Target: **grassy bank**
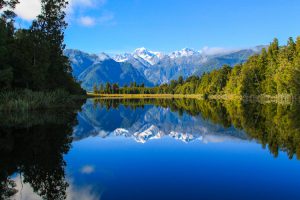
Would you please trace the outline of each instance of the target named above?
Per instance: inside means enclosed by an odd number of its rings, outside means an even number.
[[[274,96],[266,95],[252,96],[230,95],[209,95],[205,97],[204,95],[200,94],[100,94],[88,93],[86,94],[90,97],[95,97],[111,99],[123,99],[121,98],[129,99],[150,98],[184,98],[199,99],[203,99],[224,100],[236,100],[254,102],[263,102],[267,103],[271,102],[280,103],[287,104],[285,103],[299,102],[299,97],[295,97],[290,95],[278,95]]]
[[[194,94],[185,94],[187,95],[181,94],[100,94],[88,93],[86,94],[90,97],[99,97],[104,98],[117,99],[124,98],[131,99],[148,98],[202,98],[202,95]]]
[[[64,107],[70,107],[75,105],[75,101],[84,97],[82,96],[78,96],[72,95],[64,90],[59,90],[43,92],[39,91],[23,90],[17,90],[13,91],[0,91],[0,112],[7,112],[22,111],[39,110],[55,108]]]
[[[211,95],[208,97],[209,99],[220,100],[238,100],[246,102],[250,102],[269,103],[275,103],[286,104],[295,103],[299,102],[299,97],[294,96],[286,94],[287,95],[284,94],[280,95],[276,95],[272,96],[268,95],[249,96],[231,95]]]

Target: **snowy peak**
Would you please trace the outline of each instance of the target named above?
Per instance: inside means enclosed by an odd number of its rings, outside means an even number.
[[[103,52],[99,54],[98,57],[97,61],[102,61],[111,59],[111,57],[105,53]]]
[[[144,47],[140,47],[142,48],[137,48],[134,52],[134,54],[139,55],[153,55],[151,52]]]
[[[141,58],[143,59],[152,65],[156,64],[161,59],[163,55],[162,53],[158,52],[154,52],[147,49],[143,47],[141,48],[139,48],[134,51],[133,56],[136,58]]]
[[[182,57],[187,57],[195,55],[200,55],[200,52],[189,48],[185,48],[179,51],[175,51],[167,55],[161,52],[152,51],[145,48],[146,47],[140,47],[142,48],[137,48],[132,54],[128,53],[126,53],[121,55],[117,55],[113,58],[118,62],[125,62],[133,58],[137,59],[141,61],[141,60],[145,61],[151,65],[155,65],[156,64],[161,60],[166,57],[168,57],[172,59],[174,59]]]
[[[133,57],[131,54],[127,53],[123,54],[119,54],[115,55],[113,59],[118,62],[125,62],[129,60],[129,59]]]
[[[186,57],[187,57],[200,54],[200,52],[194,50],[189,48],[185,48],[179,51],[172,52],[169,56],[170,56],[170,58]]]
[[[149,50],[144,47],[140,47],[142,48],[137,48],[132,54],[128,53],[123,54],[119,54],[114,57],[114,60],[118,62],[125,62],[130,60],[135,59],[146,65],[154,65],[156,64],[163,58],[164,54],[160,52],[156,52],[152,51]]]
[[[132,59],[133,58],[137,59],[137,60],[146,62],[151,65],[155,65],[156,64],[163,59],[163,58],[168,57],[171,59],[174,59],[184,57],[188,57],[201,54],[200,52],[193,49],[187,48],[185,48],[179,51],[175,51],[169,54],[168,55],[163,53],[149,50],[144,47],[140,47],[142,48],[137,48],[132,54],[128,53],[116,55],[114,58],[115,61],[120,62],[126,62]]]

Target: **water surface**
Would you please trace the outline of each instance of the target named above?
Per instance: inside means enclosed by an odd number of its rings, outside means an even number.
[[[1,176],[0,195],[5,199],[85,199],[89,200],[104,199],[239,199],[300,199],[300,161],[300,140],[299,105],[286,105],[230,102],[203,101],[186,99],[182,100],[95,100],[91,99],[76,108],[59,111],[30,113],[26,115],[4,115],[0,117],[2,122],[0,140],[1,144],[0,163]]]

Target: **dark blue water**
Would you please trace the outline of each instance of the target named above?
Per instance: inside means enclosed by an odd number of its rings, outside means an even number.
[[[120,104],[113,107],[96,104],[92,101],[88,101],[77,115],[77,122],[72,129],[72,141],[70,149],[61,157],[65,163],[63,168],[64,174],[63,178],[68,184],[65,190],[67,199],[104,200],[127,199],[131,200],[176,199],[250,199],[281,199],[296,200],[300,199],[300,162],[296,157],[299,138],[298,133],[293,131],[296,127],[287,126],[281,130],[277,112],[274,116],[259,114],[258,120],[265,119],[263,127],[257,120],[254,116],[254,128],[251,122],[253,114],[245,121],[244,116],[239,113],[230,114],[229,106],[225,114],[220,118],[216,117],[213,112],[204,115],[207,105],[204,105],[202,110],[198,107],[199,113],[193,113],[186,110],[175,109],[165,106],[146,104],[142,106],[131,107]],[[41,199],[41,195],[33,191],[32,182],[24,180],[27,172],[16,173],[11,177],[17,184],[18,193],[13,197],[19,199],[22,194],[22,199]],[[267,133],[271,125],[280,132]],[[261,138],[255,130],[260,129],[264,127],[261,134],[267,134]],[[238,128],[235,121],[239,119],[243,121]],[[274,110],[272,106],[257,109]],[[214,111],[222,112],[218,107],[213,107]],[[278,142],[276,151],[272,145]],[[287,141],[283,141],[285,134],[287,134]],[[292,116],[290,112],[285,111],[284,113]],[[264,142],[262,138],[268,138]],[[279,141],[273,141],[275,137]],[[49,195],[43,197],[49,199]],[[239,117],[234,119],[233,115]],[[274,124],[269,123],[274,120]],[[284,129],[287,133],[282,133]],[[291,152],[295,153],[291,157]]]

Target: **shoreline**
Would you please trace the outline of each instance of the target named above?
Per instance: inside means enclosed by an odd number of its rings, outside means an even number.
[[[60,109],[70,108],[75,106],[76,108],[79,102],[83,101],[89,97],[83,94],[72,94],[65,90],[61,89],[50,91],[34,91],[24,89],[26,90],[22,90],[0,91],[0,113],[19,112],[39,111],[43,110]]]
[[[94,97],[112,99],[130,99],[149,98],[190,98],[199,99],[203,99],[202,95],[196,94],[190,94],[186,95],[182,94],[101,94],[87,93],[87,96],[90,97]]]
[[[91,98],[115,99],[137,99],[142,98],[140,99],[159,98],[186,98],[193,99],[206,100],[204,99],[213,100],[217,100],[240,101],[251,102],[272,103],[276,103],[287,104],[297,102],[299,102],[299,97],[294,97],[290,95],[279,95],[273,96],[267,95],[251,96],[229,95],[210,95],[206,98],[201,94],[96,94],[88,92],[87,96]]]

